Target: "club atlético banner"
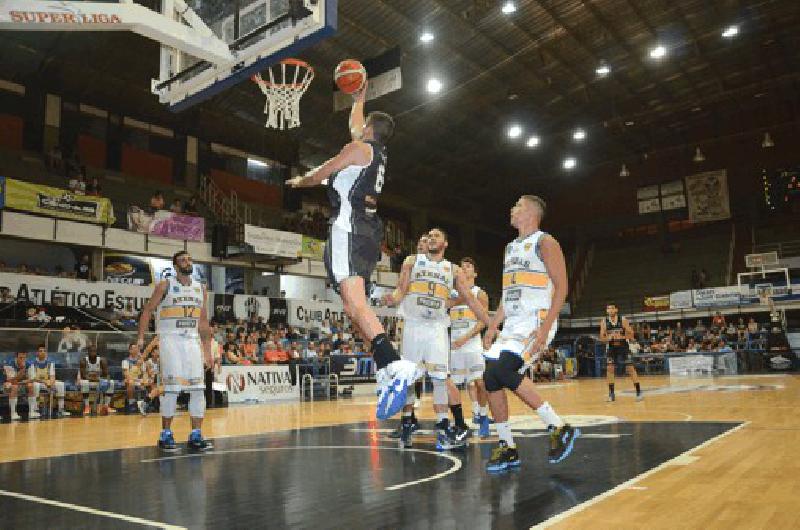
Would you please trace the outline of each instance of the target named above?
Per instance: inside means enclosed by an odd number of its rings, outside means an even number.
[[[302,238],[302,247],[300,256],[304,258],[315,260],[322,261],[324,256],[324,247],[325,243],[324,241],[303,235]]]
[[[130,303],[135,311],[140,311],[153,292],[153,288],[134,285],[99,282],[92,283],[79,280],[10,273],[0,273],[0,287],[8,287],[11,295],[19,302],[37,305],[51,305],[87,309],[112,310],[122,310]]]
[[[664,311],[670,309],[670,297],[667,295],[663,296],[646,297],[644,301],[644,311],[648,312],[657,311]]]
[[[244,224],[244,239],[245,243],[252,246],[255,253],[264,255],[294,258],[298,257],[301,252],[303,237],[301,234],[259,227],[254,225]]]
[[[308,328],[319,326],[323,320],[334,321],[346,318],[342,304],[334,302],[295,300],[286,300],[287,304],[287,323],[292,326]],[[387,307],[372,307],[379,318],[396,318],[396,309]]]
[[[205,218],[174,213],[164,210],[159,210],[151,214],[136,206],[131,206],[128,210],[128,228],[136,232],[149,234],[167,238],[200,242],[204,241],[205,229]]]
[[[69,190],[55,188],[8,178],[4,178],[4,183],[0,185],[4,190],[4,207],[29,212],[55,217],[108,225],[113,224],[115,220],[112,203],[106,198],[82,195],[78,195]]]
[[[264,402],[298,398],[298,387],[292,385],[289,369],[288,365],[272,365],[234,366],[222,365],[221,372],[216,378],[223,383],[228,391],[228,403],[257,402]]]

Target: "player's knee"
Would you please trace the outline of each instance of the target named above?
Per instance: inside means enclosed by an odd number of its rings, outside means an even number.
[[[203,418],[206,407],[204,391],[200,390],[191,390],[190,393],[189,406],[188,406],[190,417],[195,418]]]

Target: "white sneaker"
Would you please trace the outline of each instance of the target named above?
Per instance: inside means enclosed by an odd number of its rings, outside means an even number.
[[[12,412],[11,415],[11,421],[20,421],[21,417],[16,412]]]
[[[416,398],[413,407],[415,409],[419,409],[421,406],[421,400],[418,398]]]
[[[378,400],[376,414],[377,418],[382,420],[390,418],[399,412],[406,403],[408,387],[417,377],[417,367],[416,363],[400,359],[391,363],[376,373]]]
[[[137,402],[137,406],[139,411],[142,416],[147,416],[147,405],[144,400],[140,400]]]
[[[30,411],[29,415],[29,419],[38,419],[40,418],[40,414],[39,412],[34,410],[35,411]]]

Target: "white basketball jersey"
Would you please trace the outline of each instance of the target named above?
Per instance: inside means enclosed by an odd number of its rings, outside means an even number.
[[[451,344],[465,336],[479,321],[470,307],[466,304],[453,306],[450,310],[451,332]],[[482,349],[480,333],[469,340],[463,347],[463,349]],[[471,293],[477,298],[482,289],[477,286],[472,286]]]
[[[198,325],[203,304],[203,287],[198,281],[192,278],[190,285],[183,285],[174,277],[169,277],[167,293],[159,305],[158,312],[158,333],[162,335],[167,334],[195,338],[199,337]]]
[[[88,378],[92,374],[96,374],[99,378],[102,374],[101,360],[102,358],[98,355],[96,359],[95,363],[91,363],[89,356],[85,357],[86,367],[86,374]]]
[[[401,307],[403,317],[407,320],[422,320],[428,322],[435,322],[448,326],[449,320],[446,304],[454,285],[453,266],[448,260],[432,261],[424,254],[418,254],[411,272],[408,288]]]
[[[552,297],[553,286],[544,263],[541,259],[538,248],[541,238],[546,234],[540,230],[522,239],[516,239],[507,245],[505,253],[502,283],[502,303],[507,323],[514,320],[538,318],[550,308]]]

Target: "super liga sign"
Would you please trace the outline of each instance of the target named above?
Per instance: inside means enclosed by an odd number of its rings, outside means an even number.
[[[87,24],[119,24],[123,22],[117,14],[99,13],[65,12],[33,11],[9,11],[9,15],[11,23],[34,24],[74,24],[78,25]]]

